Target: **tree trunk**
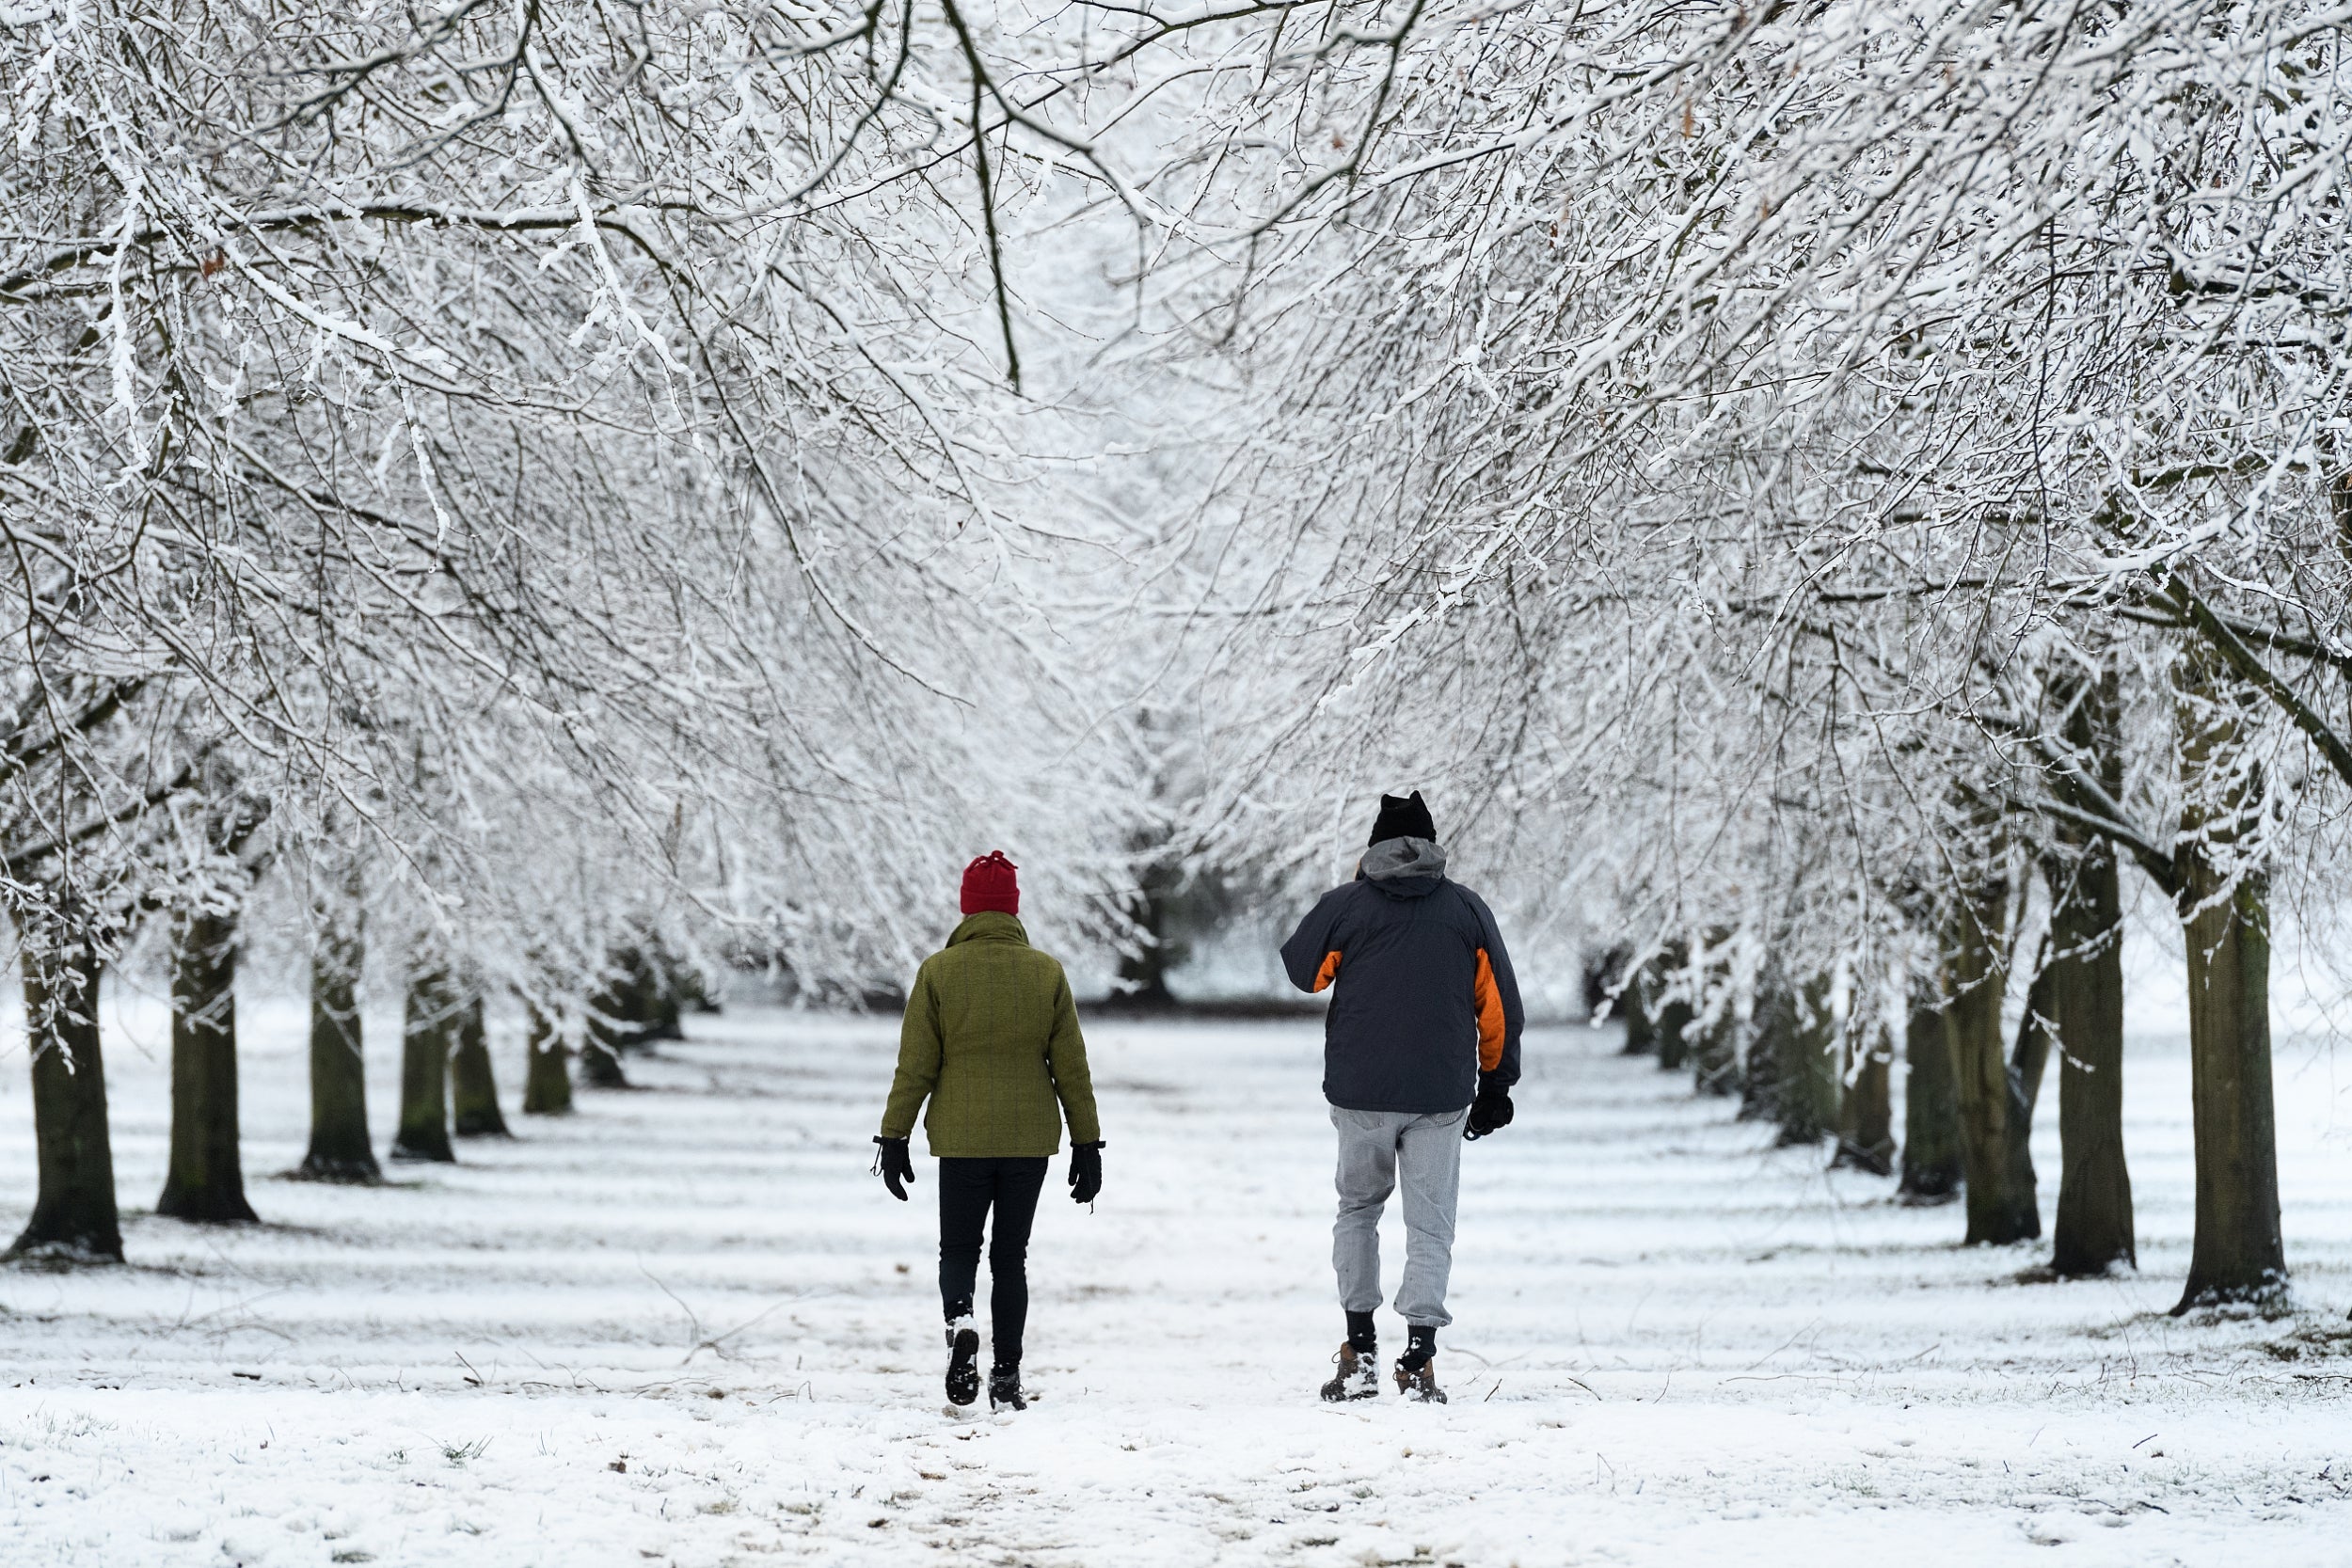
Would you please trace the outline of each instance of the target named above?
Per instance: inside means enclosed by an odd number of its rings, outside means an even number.
[[[1628,978],[1619,999],[1619,1009],[1626,1024],[1622,1054],[1636,1055],[1652,1053],[1658,1048],[1659,1033],[1655,996],[1661,978],[1655,963],[1644,965]]]
[[[522,1108],[525,1115],[566,1115],[573,1110],[572,1086],[567,1065],[569,1054],[554,1019],[533,1005],[529,1007],[526,1087]]]
[[[679,977],[673,962],[662,945],[649,939],[610,951],[603,981],[590,1004],[591,1020],[602,1019],[605,1027],[599,1032],[591,1027],[598,1044],[614,1054],[630,1048],[649,1048],[655,1040],[683,1040]]]
[[[1182,880],[1173,865],[1153,861],[1143,865],[1135,890],[1126,898],[1126,911],[1139,937],[1135,951],[1120,951],[1116,970],[1121,997],[1131,1004],[1148,1007],[1170,1007],[1176,1001],[1167,982],[1168,972],[1181,963],[1185,956],[1183,944],[1171,941],[1168,934],[1170,908]],[[672,977],[661,969],[655,969],[667,991]],[[669,999],[673,1022],[675,1017],[675,998]],[[1148,847],[1139,842],[1130,847],[1139,850]]]
[[[237,1047],[234,998],[238,926],[236,914],[200,911],[183,915],[174,925],[172,959],[172,1116],[167,1180],[154,1210],[159,1216],[213,1224],[253,1222],[258,1218],[246,1197],[240,1159]]]
[[[1690,1050],[1689,1038],[1695,1022],[1694,1010],[1689,1002],[1676,998],[1660,1005],[1656,1027],[1656,1055],[1659,1068],[1668,1070],[1679,1069],[1688,1064]]]
[[[1966,1189],[1966,1244],[2006,1244],[2040,1235],[2038,1211],[2030,1194],[2016,1191],[2010,1141],[2010,1100],[2009,1062],[2001,1018],[2009,969],[2003,942],[2009,891],[2005,879],[1988,875],[1966,892],[1948,927],[1943,1021],[1953,1069]]]
[[[402,1100],[399,1126],[392,1150],[395,1159],[449,1163],[455,1161],[448,1128],[448,1079],[460,1009],[447,972],[430,968],[411,973],[405,1005]]]
[[[311,1106],[310,1144],[296,1174],[308,1180],[369,1185],[381,1180],[381,1170],[372,1148],[368,1119],[362,1027],[357,990],[364,959],[364,940],[354,910],[322,907],[317,911],[318,928],[312,954],[309,1062]]]
[[[30,1053],[38,1172],[37,1197],[30,1220],[10,1249],[12,1255],[35,1251],[119,1262],[123,1255],[114,1181],[105,1085],[97,1014],[102,967],[95,943],[85,939],[44,947],[24,941],[21,963]]]
[[[1788,1000],[1788,1016],[1780,1038],[1782,1054],[1778,1068],[1775,1114],[1781,1129],[1777,1143],[1786,1147],[1816,1145],[1838,1129],[1840,1086],[1836,1050],[1836,1027],[1830,1004],[1830,978],[1818,974],[1804,981]]]
[[[1657,1047],[1658,1028],[1657,1020],[1648,1009],[1650,1005],[1646,999],[1638,995],[1629,995],[1624,1009],[1625,1037],[1620,1054],[1631,1056],[1652,1054]]]
[[[2232,864],[2233,849],[2258,820],[2264,799],[2259,774],[2242,765],[2243,726],[2214,655],[2194,647],[2184,655],[2177,676],[2185,800],[2177,863],[2187,955],[2196,1180],[2196,1223],[2189,1275],[2175,1313],[2217,1303],[2282,1299],[2288,1279],[2280,1230],[2267,991],[2269,956],[2267,879],[2261,868]]]
[[[2059,1057],[2060,1185],[2054,1227],[2053,1273],[2069,1277],[2104,1274],[2115,1264],[2136,1264],[2136,1241],[2131,1185],[2122,1139],[2123,982],[2121,957],[2120,878],[2114,850],[2102,841],[2082,843],[2071,869],[2054,862],[2049,868],[2053,907],[2049,1016]]]
[[[1740,1092],[1740,1067],[1737,1042],[1740,1025],[1727,1000],[1712,1022],[1701,1020],[1685,1035],[1691,1041],[1690,1056],[1696,1093],[1729,1097]]]
[[[454,1131],[458,1136],[511,1137],[499,1104],[491,1060],[487,1048],[485,1005],[478,991],[463,1006],[458,1019],[456,1046],[452,1060]]]
[[[1767,978],[1756,998],[1740,1063],[1740,1120],[1776,1119],[1779,1112],[1782,1076],[1790,1053],[1788,1037],[1797,1030],[1796,1003],[1777,976]]]
[[[2336,473],[2328,488],[2328,498],[2337,527],[2339,551],[2348,562],[2352,562],[2352,468],[2344,468]]]
[[[1911,1010],[1906,1029],[1906,1122],[1899,1193],[1903,1203],[1933,1206],[1954,1200],[1963,1186],[1957,1091],[1951,1056],[1941,1010],[1919,1005]]]
[[[596,1088],[624,1089],[630,1086],[622,1068],[612,1025],[593,1005],[590,1009],[579,1057],[581,1082],[587,1086]]]
[[[2185,878],[2184,900],[2217,899],[2186,922],[2189,967],[2192,1101],[2196,1153],[2196,1227],[2188,1281],[2176,1311],[2228,1301],[2268,1301],[2283,1296],[2288,1280],[2280,1229],[2267,994],[2267,879],[2250,872],[2240,877],[2235,891],[2223,893],[2219,879]]]
[[[2008,1197],[2031,1223],[2029,1235],[2039,1237],[2038,1176],[2031,1158],[2030,1135],[2050,1053],[2051,981],[2045,961],[2031,980],[2015,1046],[2006,1072],[2007,1105],[2004,1132],[2007,1148],[2006,1175]]]
[[[1874,1029],[1867,1035],[1842,1102],[1838,1147],[1832,1166],[1860,1169],[1878,1176],[1892,1175],[1897,1147],[1891,1130],[1891,1051],[1883,1030]]]

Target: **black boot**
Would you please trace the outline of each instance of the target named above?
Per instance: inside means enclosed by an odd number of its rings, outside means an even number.
[[[950,1354],[945,1381],[946,1398],[953,1406],[968,1406],[976,1402],[979,1390],[979,1376],[977,1361],[979,1341],[976,1327],[968,1316],[952,1321],[946,1327],[946,1340]]]
[[[1436,1328],[1413,1326],[1408,1328],[1408,1346],[1405,1354],[1396,1362],[1393,1374],[1400,1393],[1416,1402],[1441,1403],[1447,1402],[1446,1396],[1438,1385],[1435,1377]]]
[[[992,1409],[1025,1410],[1027,1403],[1021,1384],[1020,1370],[1017,1364],[1009,1367],[1000,1365],[992,1369],[989,1379],[989,1396]]]

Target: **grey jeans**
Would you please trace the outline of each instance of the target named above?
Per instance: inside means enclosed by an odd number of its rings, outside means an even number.
[[[1402,1183],[1407,1258],[1394,1307],[1410,1326],[1441,1327],[1453,1322],[1444,1306],[1454,1232],[1465,1111],[1433,1114],[1354,1111],[1332,1106],[1330,1116],[1338,1135],[1337,1185],[1339,1203],[1334,1230],[1333,1259],[1343,1309],[1354,1312],[1374,1310],[1381,1301],[1378,1224],[1388,1197]]]

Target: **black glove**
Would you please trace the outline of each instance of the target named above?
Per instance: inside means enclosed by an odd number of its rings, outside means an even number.
[[[891,1195],[903,1202],[909,1200],[904,1184],[915,1180],[909,1150],[909,1139],[904,1137],[894,1138],[877,1135],[872,1141],[879,1147],[873,1170],[880,1175]]]
[[[1482,1072],[1476,1096],[1469,1111],[1464,1135],[1467,1140],[1476,1140],[1510,1124],[1515,1114],[1507,1085],[1493,1081]]]
[[[1104,1146],[1102,1141],[1072,1146],[1069,1180],[1073,1200],[1079,1204],[1089,1204],[1097,1197],[1102,1186],[1102,1150]]]

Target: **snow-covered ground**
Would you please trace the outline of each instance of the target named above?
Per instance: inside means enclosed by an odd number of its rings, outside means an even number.
[[[1109,1180],[1092,1214],[1050,1187],[1035,1244],[1029,1413],[951,1419],[941,1405],[928,1169],[912,1206],[890,1203],[866,1170],[896,1031],[891,1023],[746,1009],[691,1022],[692,1042],[631,1067],[644,1092],[588,1096],[568,1121],[515,1120],[521,1136],[365,1192],[269,1180],[299,1157],[306,1108],[297,1008],[247,1006],[245,1125],[259,1227],[219,1232],[153,1219],[167,1108],[162,1014],[134,1002],[112,1037],[116,1139],[131,1265],[69,1274],[1,1272],[0,1530],[8,1564],[877,1564],[1153,1565],[1975,1562],[2344,1564],[2351,1560],[2352,1102],[2322,1052],[2280,1052],[2286,1226],[2303,1311],[2288,1321],[2170,1321],[2191,1221],[2185,1061],[2177,1040],[2135,1040],[2129,1106],[2144,1274],[2064,1286],[2017,1283],[2034,1250],[1960,1250],[1958,1212],[1896,1208],[1886,1182],[1822,1171],[1589,1029],[1533,1032],[1518,1124],[1468,1152],[1444,1407],[1325,1407],[1313,1396],[1339,1334],[1327,1273],[1328,1154],[1314,1025],[1091,1025]],[[18,1053],[0,1097],[0,1224],[17,1225],[32,1192],[29,1114]],[[391,1118],[395,1037],[373,1020],[375,1120]]]

